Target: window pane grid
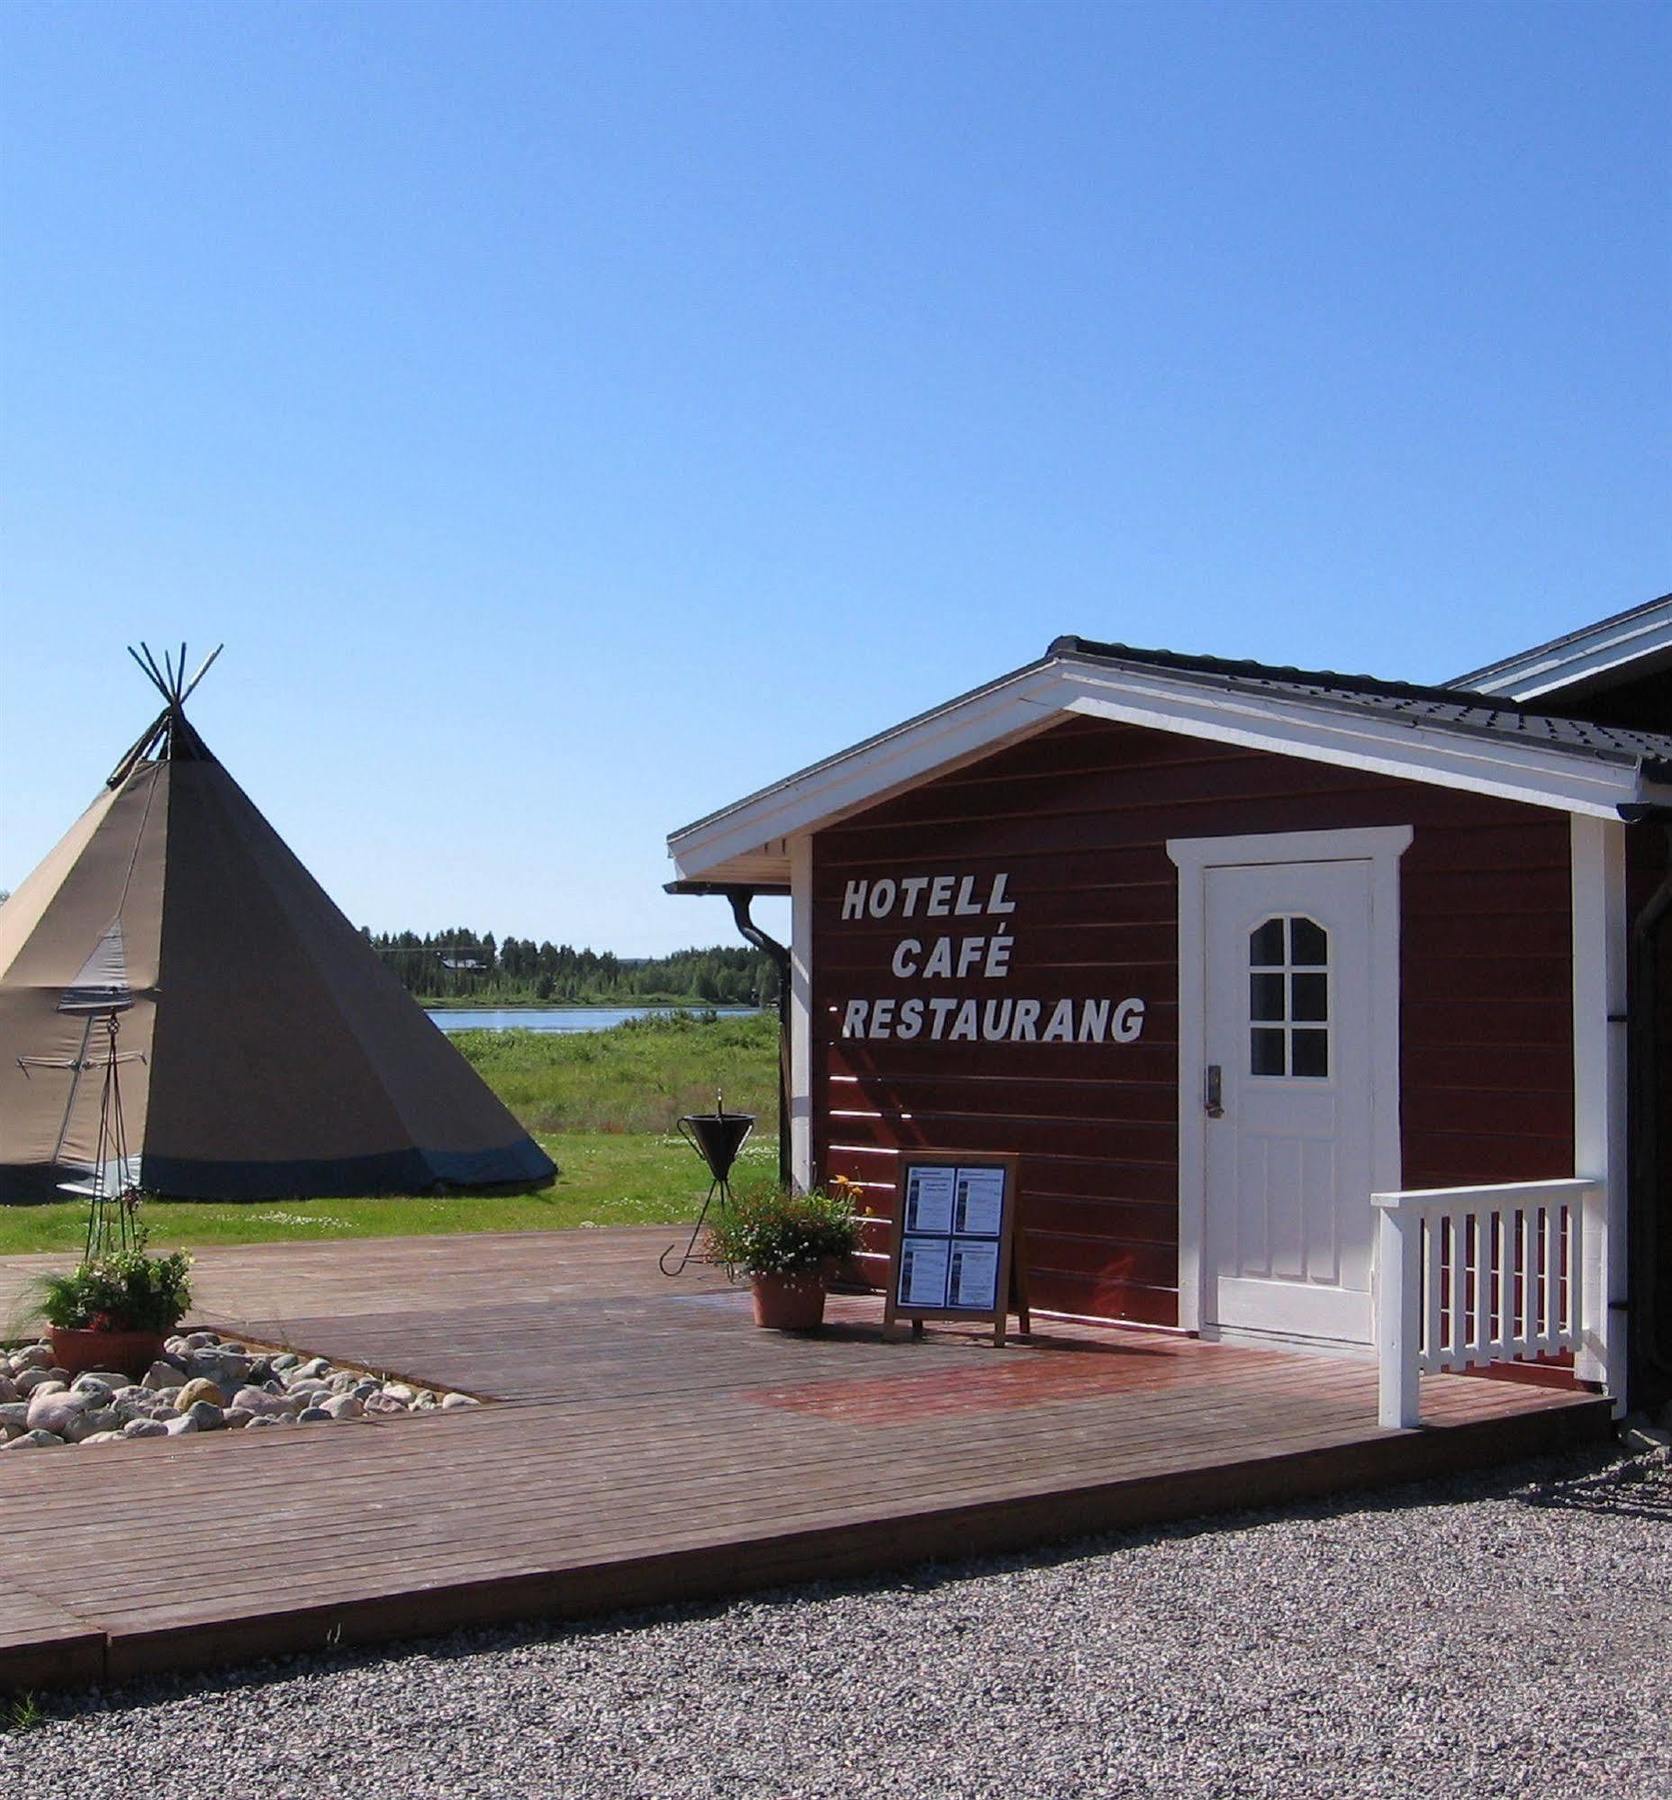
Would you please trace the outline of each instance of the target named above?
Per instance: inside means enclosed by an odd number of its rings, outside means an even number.
[[[1257,1076],[1327,1079],[1329,1068],[1328,933],[1324,927],[1301,915],[1283,915],[1266,920],[1250,934],[1249,967],[1250,1073]]]

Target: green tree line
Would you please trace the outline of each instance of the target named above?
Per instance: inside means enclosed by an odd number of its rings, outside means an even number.
[[[414,996],[425,1001],[469,1001],[491,1004],[543,1002],[581,1004],[771,1005],[777,1000],[778,970],[771,957],[748,946],[693,947],[665,957],[636,959],[544,941],[497,936],[458,926],[435,934],[362,932],[389,969]]]

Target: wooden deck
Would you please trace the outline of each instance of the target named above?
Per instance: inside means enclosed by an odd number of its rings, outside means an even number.
[[[500,1401],[461,1413],[0,1457],[0,1685],[91,1682],[512,1618],[582,1613],[973,1553],[1506,1460],[1607,1432],[1607,1405],[1586,1395],[1448,1376],[1425,1382],[1423,1430],[1379,1430],[1371,1364],[1213,1345],[1157,1333],[1044,1324],[1031,1344],[996,1350],[973,1333],[933,1329],[923,1343],[881,1341],[879,1300],[835,1298],[824,1334],[795,1338],[752,1329],[746,1298],[697,1265],[670,1283],[654,1267],[667,1231],[615,1231],[216,1249],[199,1258],[200,1322]],[[43,1258],[0,1262],[0,1317]]]

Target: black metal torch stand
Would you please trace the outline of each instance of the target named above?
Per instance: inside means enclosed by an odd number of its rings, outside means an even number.
[[[671,1244],[658,1260],[662,1273],[671,1278],[680,1274],[693,1255],[710,1207],[717,1197],[723,1210],[731,1201],[729,1176],[741,1148],[753,1130],[756,1115],[724,1112],[722,1095],[717,1095],[715,1112],[682,1116],[677,1122],[681,1134],[703,1160],[711,1176],[711,1184],[684,1251],[671,1267],[669,1261],[680,1247]]]

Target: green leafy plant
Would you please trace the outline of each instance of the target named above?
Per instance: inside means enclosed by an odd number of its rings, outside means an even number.
[[[8,1733],[20,1733],[34,1729],[45,1723],[47,1715],[32,1691],[10,1696],[0,1710],[0,1731]]]
[[[704,1259],[748,1274],[801,1275],[821,1272],[831,1263],[851,1255],[859,1242],[860,1222],[846,1197],[817,1190],[795,1195],[774,1187],[740,1194],[709,1226],[704,1240]]]
[[[38,1284],[40,1309],[49,1324],[60,1329],[84,1329],[125,1332],[168,1332],[183,1318],[191,1303],[190,1275],[191,1257],[185,1250],[157,1256],[147,1254],[144,1227],[134,1227],[132,1247],[107,1252],[83,1263],[71,1273],[43,1276]]]

